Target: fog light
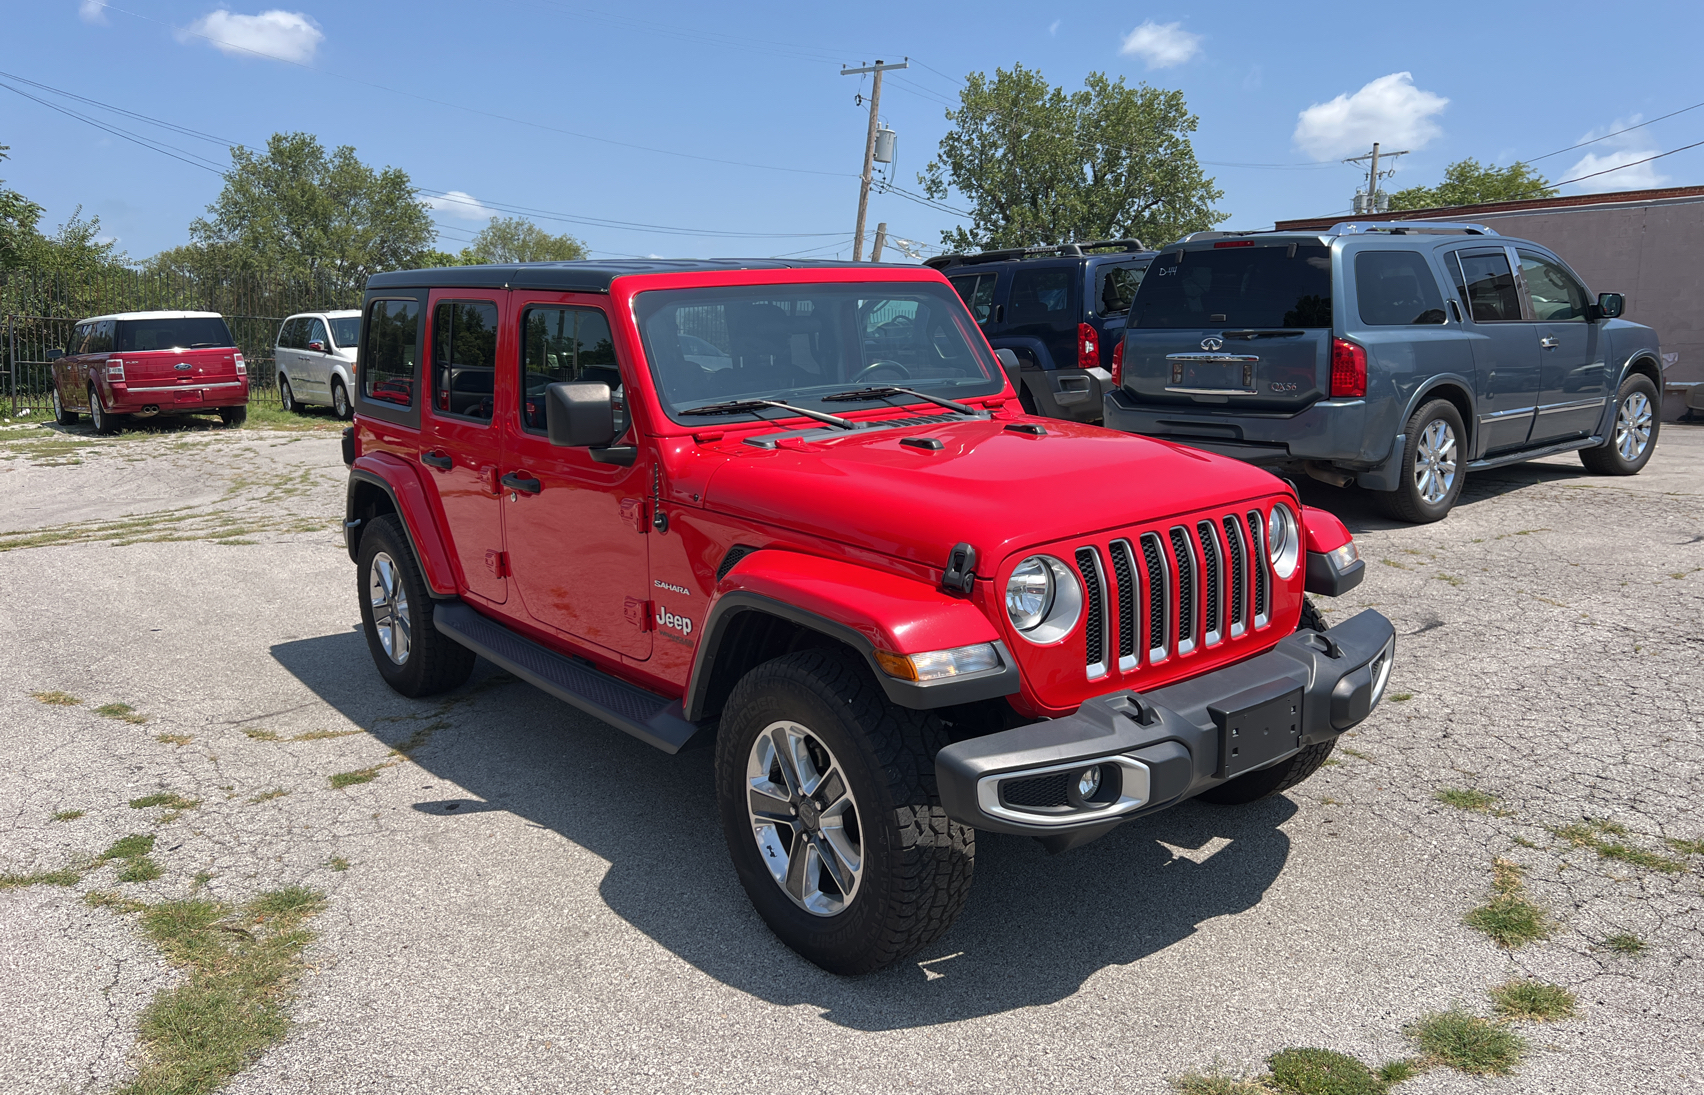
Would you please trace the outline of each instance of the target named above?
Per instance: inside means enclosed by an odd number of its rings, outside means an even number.
[[[1084,770],[1080,773],[1077,786],[1078,793],[1081,798],[1087,799],[1093,796],[1099,789],[1101,782],[1101,768],[1097,765]]]

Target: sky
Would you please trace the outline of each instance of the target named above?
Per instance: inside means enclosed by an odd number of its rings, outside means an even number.
[[[915,193],[966,74],[1021,63],[1071,91],[1092,71],[1181,91],[1200,120],[1193,148],[1220,189],[1228,228],[1265,228],[1276,219],[1347,213],[1365,168],[1338,162],[1371,147],[1405,151],[1385,189],[1438,183],[1447,163],[1469,156],[1503,165],[1524,158],[1551,180],[1573,193],[1704,183],[1704,146],[1636,163],[1704,139],[1704,84],[1695,77],[1704,3],[1273,4],[1241,0],[1187,4],[896,3],[582,4],[544,0],[286,1],[282,8],[188,0],[32,0],[9,11],[0,56],[0,140],[11,148],[0,178],[45,207],[48,232],[81,207],[134,260],[188,241],[188,224],[217,197],[232,142],[260,148],[275,131],[310,131],[328,147],[350,144],[367,164],[403,168],[431,203],[443,250],[458,251],[493,215],[517,213],[586,241],[594,256],[850,256],[867,120],[868,77],[840,75],[841,67],[909,58],[910,68],[887,74],[879,115],[899,135],[893,182]],[[941,233],[963,219],[896,193],[872,194],[869,219],[922,255],[939,252]]]

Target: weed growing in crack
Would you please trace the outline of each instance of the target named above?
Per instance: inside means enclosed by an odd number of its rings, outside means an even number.
[[[1603,943],[1606,947],[1620,954],[1631,956],[1641,953],[1645,948],[1645,943],[1637,936],[1630,933],[1617,933],[1606,938]]]
[[[1604,839],[1611,836],[1623,837],[1628,835],[1628,830],[1621,824],[1601,819],[1588,818],[1583,821],[1549,829],[1553,834],[1565,840],[1574,847],[1592,849],[1602,858],[1616,860],[1634,866],[1670,874],[1682,872],[1686,865],[1679,860],[1635,847],[1622,841]]]
[[[1272,1095],[1272,1089],[1259,1078],[1244,1077],[1226,1072],[1222,1066],[1216,1065],[1208,1070],[1188,1073],[1171,1081],[1174,1089],[1182,1095]]]
[[[118,719],[131,724],[142,724],[148,722],[149,716],[137,713],[130,705],[120,702],[116,702],[103,705],[95,709],[96,714],[109,718]]]
[[[1544,910],[1526,898],[1520,867],[1500,858],[1493,861],[1492,897],[1489,902],[1470,911],[1463,917],[1463,923],[1485,934],[1504,949],[1513,950],[1533,941],[1549,937],[1556,928]]]
[[[1397,692],[1388,697],[1393,702],[1405,702],[1414,698],[1414,694],[1409,692]]]
[[[1384,1063],[1377,1071],[1378,1078],[1388,1087],[1410,1080],[1425,1070],[1419,1063],[1406,1059],[1400,1059]]]
[[[242,731],[244,735],[254,740],[269,741],[275,741],[282,740],[280,736],[275,732],[271,730],[262,728],[246,728]]]
[[[79,809],[69,809],[56,812],[50,818],[55,821],[71,821],[85,816],[86,811]]]
[[[1423,1063],[1440,1065],[1475,1075],[1503,1075],[1511,1072],[1526,1049],[1526,1040],[1505,1027],[1457,1008],[1425,1015],[1404,1029],[1424,1054]]]
[[[151,881],[160,877],[164,870],[150,856],[140,856],[127,861],[117,876],[119,881],[130,883]]]
[[[179,734],[163,733],[155,736],[155,740],[165,744],[177,746],[187,745],[193,740],[191,736],[186,734]]]
[[[1382,1095],[1387,1086],[1359,1060],[1336,1051],[1313,1048],[1292,1048],[1280,1051],[1269,1058],[1270,1085],[1287,1095]]]
[[[158,806],[164,806],[177,811],[187,810],[201,804],[199,800],[187,799],[174,792],[159,792],[154,794],[130,800],[128,804],[131,809],[143,809]]]
[[[1574,993],[1557,984],[1532,980],[1512,980],[1490,990],[1490,997],[1498,1015],[1505,1020],[1551,1021],[1575,1017],[1578,999]]]
[[[98,860],[102,862],[118,859],[128,859],[147,855],[152,851],[156,838],[150,834],[131,834],[118,840],[99,856]]]
[[[1436,792],[1435,799],[1444,804],[1460,809],[1484,813],[1490,813],[1494,804],[1498,801],[1498,797],[1489,793],[1470,789],[1448,788]]]
[[[256,804],[279,798],[289,794],[289,790],[281,788],[276,788],[271,790],[260,793],[248,799],[248,804]]]
[[[330,786],[334,789],[341,789],[352,785],[368,783],[373,781],[379,776],[379,767],[375,766],[349,772],[334,774],[329,777]]]
[[[44,704],[56,706],[69,706],[80,705],[84,700],[71,694],[61,691],[41,691],[29,693],[32,697]]]
[[[1338,751],[1369,763],[1374,762],[1374,758],[1368,754],[1359,750],[1339,744]]]
[[[72,886],[81,879],[81,873],[69,867],[57,870],[22,873],[0,873],[0,890],[7,890],[37,885]]]
[[[1685,855],[1704,855],[1704,839],[1689,840],[1676,838],[1666,838],[1665,842],[1672,848]]]

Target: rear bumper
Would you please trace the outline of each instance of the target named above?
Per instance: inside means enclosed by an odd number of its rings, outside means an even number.
[[[1303,748],[1330,740],[1365,719],[1381,697],[1395,653],[1395,628],[1382,614],[1369,610],[1324,633],[1302,631],[1287,637],[1268,653],[1146,694],[1123,691],[1091,699],[1072,715],[956,743],[937,754],[936,773],[943,807],[952,819],[979,829],[1040,837],[1063,848],[1095,839],[1128,819],[1172,806],[1223,782],[1286,761]],[[1086,801],[1078,792],[1080,775],[1098,767],[1101,785]]]
[[[109,413],[116,414],[187,413],[224,407],[247,405],[249,401],[249,386],[246,379],[239,378],[234,380],[220,380],[189,384],[109,383],[107,395]]]
[[[1257,464],[1315,460],[1369,468],[1387,460],[1397,423],[1384,421],[1376,406],[1363,399],[1321,400],[1294,414],[1242,413],[1226,410],[1207,410],[1195,405],[1156,405],[1136,402],[1126,389],[1110,390],[1104,401],[1104,424],[1107,428],[1162,438]]]

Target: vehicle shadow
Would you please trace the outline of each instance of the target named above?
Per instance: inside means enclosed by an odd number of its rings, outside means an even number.
[[[1532,486],[1553,483],[1566,483],[1594,477],[1575,460],[1572,464],[1528,462],[1468,474],[1455,508],[1466,508]],[[1354,486],[1339,488],[1303,476],[1294,478],[1303,504],[1328,511],[1341,519],[1352,534],[1408,527],[1407,523],[1388,517],[1380,510],[1369,492]]]
[[[560,835],[610,863],[599,893],[612,911],[699,971],[778,1006],[810,1005],[843,1027],[871,1031],[927,1026],[1051,1003],[1073,995],[1097,970],[1142,960],[1190,936],[1206,920],[1256,907],[1285,865],[1291,844],[1279,827],[1297,808],[1283,796],[1238,809],[1192,804],[1126,824],[1095,844],[1053,857],[1028,838],[978,835],[976,880],[963,915],[940,941],[893,967],[858,979],[830,976],[797,956],[772,936],[750,906],[729,862],[717,813],[709,748],[667,756],[481,662],[472,682],[434,701],[407,701],[351,667],[368,658],[363,635],[354,631],[275,645],[276,660],[329,704],[391,746],[408,738],[424,719],[449,723],[412,756],[426,771],[463,789],[468,798],[416,802],[413,809],[447,826],[490,809],[504,810]]]

